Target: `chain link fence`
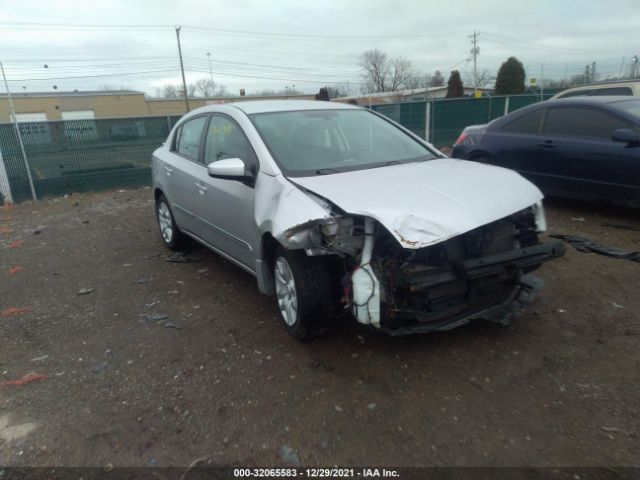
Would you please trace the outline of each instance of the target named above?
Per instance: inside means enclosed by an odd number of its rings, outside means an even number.
[[[19,122],[19,126],[37,197],[74,192],[146,185],[150,184],[151,153],[164,142],[169,132],[181,116],[165,116],[106,119],[96,119],[38,122]],[[14,124],[0,124],[0,201],[20,202],[31,198],[26,168]]]
[[[425,101],[378,105],[373,105],[372,109],[394,120],[421,137],[426,139],[439,148],[451,146],[464,128],[470,125],[486,123],[505,114],[542,100],[541,95],[519,95],[515,96],[495,96],[476,98],[470,98],[436,99]],[[545,100],[549,98],[554,94],[543,95]]]

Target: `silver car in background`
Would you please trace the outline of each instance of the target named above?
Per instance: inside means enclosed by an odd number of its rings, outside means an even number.
[[[523,303],[530,300],[540,283],[529,273],[544,262],[564,254],[561,242],[540,243],[538,234],[546,229],[540,190],[512,170],[448,158],[409,131],[382,116],[362,108],[337,103],[287,100],[247,102],[203,107],[184,116],[153,155],[153,184],[157,217],[163,241],[169,249],[180,249],[189,236],[254,275],[261,293],[276,296],[284,327],[297,339],[310,339],[325,332],[340,312],[349,311],[359,322],[395,335],[449,329],[479,318],[506,324]]]

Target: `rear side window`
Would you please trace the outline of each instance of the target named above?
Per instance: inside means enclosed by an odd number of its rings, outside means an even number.
[[[627,87],[614,87],[610,88],[595,89],[591,92],[590,96],[617,96],[615,95],[629,96],[633,95],[631,88]]]
[[[543,130],[544,133],[549,134],[585,137],[605,138],[610,139],[614,130],[621,128],[631,128],[630,124],[615,116],[605,112],[588,108],[570,107],[562,107],[560,108],[549,108],[546,115]]]
[[[538,132],[544,109],[539,108],[534,111],[529,112],[521,116],[510,122],[503,127],[503,130],[507,131],[525,133],[536,133]]]
[[[180,128],[176,142],[175,151],[181,155],[193,160],[198,160],[199,154],[200,143],[204,126],[207,119],[206,117],[199,117],[192,120],[185,122]]]

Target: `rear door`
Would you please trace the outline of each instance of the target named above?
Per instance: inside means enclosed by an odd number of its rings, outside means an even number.
[[[207,116],[202,115],[188,120],[181,125],[176,132],[175,139],[170,152],[162,163],[160,173],[164,178],[165,191],[178,227],[184,231],[197,234],[198,226],[196,214],[200,194],[196,184],[202,175],[203,165],[200,161],[202,141],[207,120]]]
[[[558,193],[579,198],[596,199],[612,199],[629,200],[637,196],[637,177],[639,173],[638,148],[628,148],[625,144],[611,140],[613,131],[622,128],[635,128],[632,124],[611,112],[597,107],[587,106],[558,106],[548,108],[544,119],[542,131],[536,143],[539,158],[552,167],[544,172],[543,188],[551,193]]]
[[[501,122],[497,125],[489,127],[482,141],[483,146],[485,145],[492,156],[491,163],[518,171],[528,176],[535,173],[537,165],[533,160],[532,144],[540,128],[544,108],[535,108],[513,118],[507,123]]]

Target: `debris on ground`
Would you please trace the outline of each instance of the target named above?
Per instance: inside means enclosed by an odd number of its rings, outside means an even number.
[[[0,312],[0,318],[7,317],[12,315],[16,315],[30,312],[33,310],[29,307],[10,307]]]
[[[25,242],[21,239],[17,240],[16,240],[7,246],[9,247],[7,248],[18,248]]]
[[[636,231],[640,232],[640,227],[633,226],[621,224],[617,224],[608,222],[605,222],[601,224],[602,226],[607,227],[619,229],[632,231]]]
[[[168,314],[158,313],[152,313],[154,314],[149,314],[145,316],[146,320],[153,322],[158,322],[164,320],[168,318]]]
[[[50,356],[48,355],[42,355],[44,356],[36,357],[30,360],[32,362],[40,362],[45,360]]]
[[[94,291],[93,288],[82,288],[78,291],[78,295],[83,295],[90,294]]]
[[[182,328],[168,319],[168,315],[163,313],[153,313],[145,316],[145,320],[149,322],[154,322],[167,328],[180,329]]]
[[[19,386],[36,381],[49,379],[47,378],[49,377],[45,374],[30,373],[25,375],[21,378],[16,380],[12,380],[0,382],[0,386]]]
[[[12,275],[18,273],[23,270],[23,267],[19,265],[15,265],[17,266],[10,267],[9,272]]]
[[[624,250],[617,247],[608,246],[594,242],[584,237],[573,235],[568,235],[552,234],[550,237],[561,239],[573,246],[576,250],[589,253],[595,253],[615,258],[631,260],[631,261],[640,262],[640,252]]]
[[[38,229],[36,230],[35,230],[31,233],[34,235],[38,235],[42,233],[42,230]]]
[[[179,252],[172,255],[167,258],[167,262],[180,263],[194,263],[202,261],[198,258],[189,257],[189,251],[185,252]]]
[[[585,222],[585,218],[583,217],[571,217],[571,220],[577,222]]]
[[[0,227],[0,234],[8,234],[13,232],[14,231],[11,227],[3,226],[4,227]]]
[[[615,302],[612,302],[612,306],[616,308],[620,308],[620,309],[624,308],[624,306],[619,304]]]
[[[283,445],[280,449],[280,456],[283,462],[291,465],[297,467],[301,467],[301,462],[296,452],[292,448],[287,445]]]

